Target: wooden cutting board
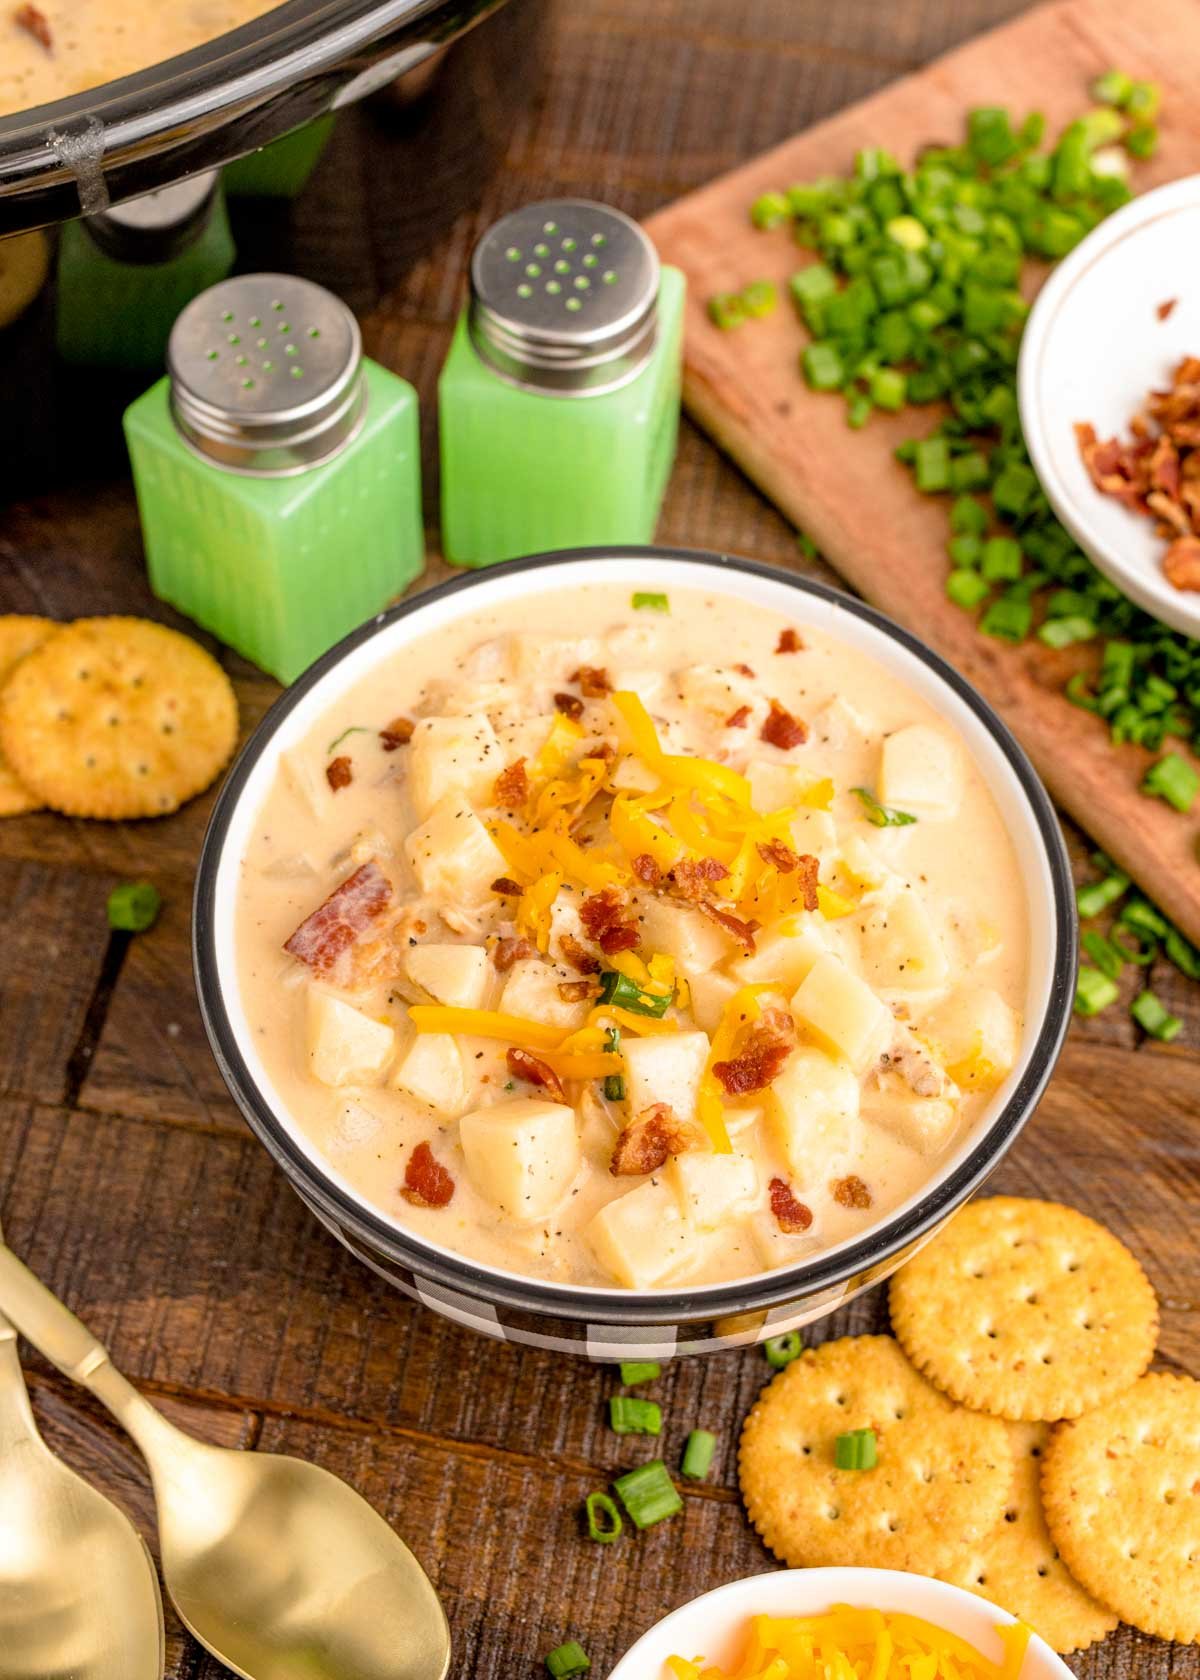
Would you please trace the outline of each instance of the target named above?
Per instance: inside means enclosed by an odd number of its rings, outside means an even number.
[[[1052,651],[1035,641],[1013,648],[978,633],[972,618],[945,600],[947,502],[919,495],[891,452],[900,439],[932,429],[930,409],[874,417],[860,433],[846,428],[841,397],[808,391],[797,363],[806,336],[789,305],[732,333],[716,329],[705,316],[708,297],[762,276],[781,282],[805,260],[785,232],[760,233],[748,223],[748,205],[764,190],[850,169],[858,147],[881,144],[907,164],[922,144],[957,142],[970,106],[1008,104],[1018,118],[1034,108],[1045,111],[1050,135],[1087,107],[1090,78],[1113,65],[1163,85],[1164,114],[1159,154],[1134,172],[1138,191],[1200,169],[1200,7],[1192,0],[1058,0],[975,40],[664,209],[646,224],[664,260],[684,270],[689,286],[685,360],[685,404],[692,415],[862,595],[927,641],[975,684],[1014,729],[1056,799],[1193,939],[1200,942],[1200,810],[1186,817],[1136,791],[1150,755],[1135,747],[1112,748],[1105,726],[1061,696],[1063,676],[1092,654]],[[1196,275],[1164,276],[1164,298],[1200,280],[1200,255]]]

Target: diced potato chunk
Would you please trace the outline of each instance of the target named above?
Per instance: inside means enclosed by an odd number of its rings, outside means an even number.
[[[407,784],[418,819],[423,821],[443,799],[454,792],[473,805],[489,805],[492,785],[503,766],[495,733],[486,714],[470,714],[459,717],[430,717],[418,721],[407,750]]]
[[[702,1031],[682,1032],[638,1038],[626,1035],[622,1047],[626,1071],[626,1093],[630,1114],[635,1115],[655,1103],[667,1103],[682,1120],[695,1118],[699,1084],[710,1049],[708,1036]]]
[[[467,1076],[458,1042],[454,1035],[439,1033],[417,1033],[411,1039],[392,1074],[390,1083],[442,1114],[455,1115],[461,1113],[468,1100]]]
[[[707,972],[728,957],[734,948],[730,938],[699,911],[658,898],[646,896],[636,900],[643,948],[674,957],[679,968],[687,978]]]
[[[839,874],[844,875],[850,885],[866,891],[877,890],[890,880],[899,878],[865,838],[852,832],[843,834],[840,845]]]
[[[569,1002],[562,999],[558,991],[559,984],[581,978],[577,973],[530,957],[514,964],[507,977],[498,1007],[504,1013],[566,1029],[578,1028],[584,1024],[589,1008],[588,1001]]]
[[[823,778],[809,770],[764,758],[753,759],[747,764],[745,773],[750,784],[752,804],[755,810],[763,814],[801,804],[805,793]]]
[[[948,957],[943,943],[919,895],[911,888],[903,887],[866,912],[860,921],[861,933],[860,953],[864,977],[872,987],[879,989],[931,990],[946,985],[949,969]]]
[[[790,993],[807,977],[817,959],[831,950],[825,922],[818,912],[800,912],[756,935],[756,951],[730,964],[730,972],[741,985],[778,982],[782,991]],[[794,926],[795,932],[783,931]]]
[[[958,1108],[955,1102],[947,1098],[925,1098],[889,1090],[872,1096],[863,1109],[863,1120],[888,1132],[910,1147],[924,1154],[937,1153],[949,1143],[957,1123]]]
[[[694,1228],[700,1231],[711,1231],[749,1211],[758,1193],[758,1173],[752,1157],[735,1153],[717,1154],[701,1151],[688,1151],[672,1158],[662,1175],[674,1191],[685,1216]]]
[[[716,970],[694,976],[688,983],[690,992],[692,1013],[697,1025],[711,1036],[717,1029],[725,1006],[739,988],[740,982],[731,976]]]
[[[410,833],[405,842],[405,851],[423,892],[438,901],[468,907],[477,906],[490,899],[491,882],[506,872],[505,860],[477,816],[463,802],[461,794],[449,793],[430,813],[426,821]]]
[[[599,638],[589,637],[572,640],[562,639],[549,642],[542,631],[514,632],[508,639],[510,673],[522,681],[560,682],[581,665],[599,666],[604,662],[603,645]]]
[[[834,819],[831,812],[808,808],[800,808],[789,824],[792,848],[801,854],[808,854],[822,858],[836,845],[837,833]]]
[[[927,725],[910,725],[888,736],[883,743],[879,775],[879,797],[881,802],[927,818],[951,818],[957,813],[962,795],[962,768],[959,750],[955,741],[943,731]]]
[[[964,1089],[990,1088],[1009,1074],[1017,1059],[1020,1040],[1019,1016],[994,989],[981,986],[966,986],[953,993],[925,1018],[921,1029],[936,1046],[949,1075]]]
[[[770,1088],[767,1106],[768,1126],[796,1184],[808,1188],[823,1186],[840,1168],[853,1149],[859,1135],[860,1088],[858,1079],[845,1062],[835,1060],[816,1047],[802,1046],[794,1052]]]
[[[404,960],[408,977],[441,1004],[474,1009],[482,1007],[490,979],[488,959],[484,949],[473,945],[428,943],[410,948]]]
[[[314,985],[309,988],[307,1002],[307,1037],[311,1071],[318,1080],[331,1086],[368,1082],[378,1075],[393,1053],[396,1035],[391,1025],[372,1018],[329,991]]]
[[[677,1199],[669,1186],[661,1181],[650,1180],[605,1204],[585,1227],[585,1235],[600,1265],[622,1285],[632,1288],[652,1288],[672,1273],[698,1258],[703,1238],[685,1221]]]
[[[499,751],[499,763],[497,772],[523,757],[531,764],[547,741],[554,724],[556,714],[550,713],[526,715],[503,725],[496,731]]]
[[[533,1099],[516,1100],[472,1111],[460,1120],[460,1138],[473,1187],[508,1215],[519,1220],[547,1217],[570,1188],[579,1168],[580,1156],[574,1111],[567,1105]]]
[[[841,695],[837,695],[823,705],[809,720],[811,738],[822,746],[837,750],[866,741],[873,731],[874,725],[864,714]]]
[[[721,723],[744,704],[753,706],[761,701],[759,690],[751,680],[729,667],[702,664],[687,667],[672,676],[675,689],[689,711],[705,714],[710,722]]]
[[[852,973],[840,959],[832,955],[823,955],[817,959],[792,999],[792,1009],[800,1026],[823,1047],[845,1060],[856,1073],[861,1073],[878,1050],[885,1034],[891,1029],[891,1013],[865,982]]]

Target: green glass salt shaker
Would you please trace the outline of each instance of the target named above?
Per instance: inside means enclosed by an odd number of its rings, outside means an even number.
[[[423,569],[417,396],[410,384],[362,355],[358,323],[343,303],[322,287],[294,276],[256,273],[226,280],[190,302],[176,321],[167,350],[167,374],[126,409],[125,425],[152,589],[167,601],[285,683],[411,583]]]
[[[104,212],[66,224],[62,229],[57,265],[56,336],[59,355],[70,363],[136,369],[162,367],[167,342],[176,316],[191,299],[229,274],[236,256],[218,172],[205,170],[170,186],[114,206]]]
[[[477,566],[540,550],[594,544],[645,543],[652,537],[675,450],[679,416],[684,278],[677,269],[660,266],[654,247],[634,221],[609,207],[586,200],[562,199],[527,206],[503,218],[486,233],[472,256],[469,300],[458,323],[439,386],[443,547],[455,564]]]

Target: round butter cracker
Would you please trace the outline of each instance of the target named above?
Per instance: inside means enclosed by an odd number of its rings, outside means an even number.
[[[889,1291],[893,1328],[910,1359],[940,1389],[966,1406],[1014,1420],[1050,1421],[1077,1416],[1127,1389],[1151,1363],[1159,1318],[1155,1294],[1138,1261],[1111,1232],[1073,1208],[1034,1199],[996,1197],[975,1201],[959,1211],[941,1233],[894,1275]]]
[[[1168,1640],[1200,1642],[1200,1382],[1185,1376],[1154,1373],[1143,1377],[1108,1405],[1054,1430],[1042,1463],[1042,1499],[1049,1531],[1067,1566],[1087,1590],[1133,1627]]]
[[[1046,1527],[1040,1492],[1040,1470],[1051,1427],[1045,1423],[1011,1422],[1006,1424],[1013,1456],[1013,1478],[1002,1520],[965,1554],[960,1564],[942,1574],[942,1579],[973,1591],[1019,1617],[1061,1654],[1081,1650],[1101,1639],[1118,1626],[1119,1617],[1092,1599],[1074,1579],[1060,1557]]]
[[[4,686],[19,663],[59,627],[54,621],[34,615],[0,615],[0,690]],[[39,810],[43,803],[19,779],[0,750],[0,818]]]
[[[44,803],[67,815],[117,820],[167,814],[208,786],[229,760],[237,739],[237,706],[230,682],[212,657],[188,637],[150,621],[121,617],[82,619],[58,629],[22,661],[0,693],[0,746],[18,777]]]
[[[743,1428],[739,1459],[740,1482],[749,1517],[769,1548],[788,1566],[865,1565],[934,1574],[957,1566],[966,1546],[981,1539],[1002,1518],[1012,1478],[1012,1455],[1002,1422],[955,1407],[915,1371],[891,1336],[865,1336],[838,1340],[804,1352],[765,1389]],[[875,1430],[878,1464],[866,1471],[839,1471],[834,1460],[836,1436],[862,1427]]]

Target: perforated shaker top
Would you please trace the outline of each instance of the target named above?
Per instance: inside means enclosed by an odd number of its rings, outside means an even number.
[[[560,396],[596,396],[632,380],[652,354],[656,338],[660,266],[654,247],[637,224],[618,211],[588,200],[560,199],[525,206],[498,221],[479,242],[472,259],[468,326],[475,350],[498,374],[524,388]]]
[[[295,276],[268,273],[236,276],[211,287],[188,304],[174,323],[167,352],[171,410],[178,429],[195,450],[227,469],[262,476],[284,476],[306,471],[343,449],[361,425],[366,401],[359,328],[348,307],[324,288]]]

